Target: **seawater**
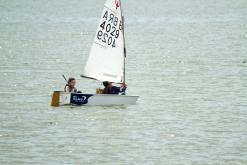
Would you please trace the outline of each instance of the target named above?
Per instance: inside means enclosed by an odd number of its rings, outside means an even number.
[[[6,165],[29,164],[48,164],[52,165],[71,164],[109,164],[188,165],[216,165],[220,164],[229,165],[247,165],[247,16],[247,0],[220,0],[216,1],[190,0],[148,0],[122,1],[124,7],[127,56],[126,72],[128,87],[128,94],[141,96],[136,105],[117,106],[63,107],[54,108],[50,107],[51,94],[54,90],[62,90],[65,84],[61,74],[77,78],[77,87],[84,92],[89,93],[95,92],[95,88],[101,86],[98,82],[80,78],[84,66],[90,50],[104,2],[97,0],[72,1],[58,0],[45,1],[23,0],[16,0],[8,1],[0,0],[0,164]]]

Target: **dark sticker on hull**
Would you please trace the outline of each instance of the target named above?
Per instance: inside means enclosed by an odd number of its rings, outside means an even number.
[[[88,103],[88,99],[92,96],[94,95],[90,94],[85,94],[71,93],[70,103],[72,104],[79,105],[83,105]]]

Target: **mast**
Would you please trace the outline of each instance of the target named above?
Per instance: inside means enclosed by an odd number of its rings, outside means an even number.
[[[122,24],[123,38],[123,43],[124,47],[123,45],[124,49],[124,59],[123,57],[124,61],[124,65],[123,68],[124,66],[123,71],[123,83],[125,83],[126,78],[125,80],[126,73],[125,75],[126,61],[126,52],[125,41],[124,26],[124,20],[125,22],[123,14],[122,3],[120,3],[121,7],[120,9],[121,9]]]

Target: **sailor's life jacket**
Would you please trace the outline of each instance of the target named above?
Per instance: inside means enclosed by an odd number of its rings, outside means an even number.
[[[67,84],[64,88],[65,93],[66,92],[77,93],[77,89],[75,88],[76,87],[72,88],[68,85]]]
[[[113,86],[110,88],[108,87],[104,88],[103,93],[104,94],[114,94],[121,95],[125,95],[125,93],[126,87],[119,87]]]

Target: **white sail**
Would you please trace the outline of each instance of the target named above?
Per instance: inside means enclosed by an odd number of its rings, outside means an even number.
[[[80,76],[95,79],[101,81],[108,81],[118,83],[124,82],[124,57],[125,59],[124,50],[124,41],[123,22],[122,17],[120,0],[107,0],[104,6],[99,25],[98,26],[92,47],[85,67],[82,75]]]

